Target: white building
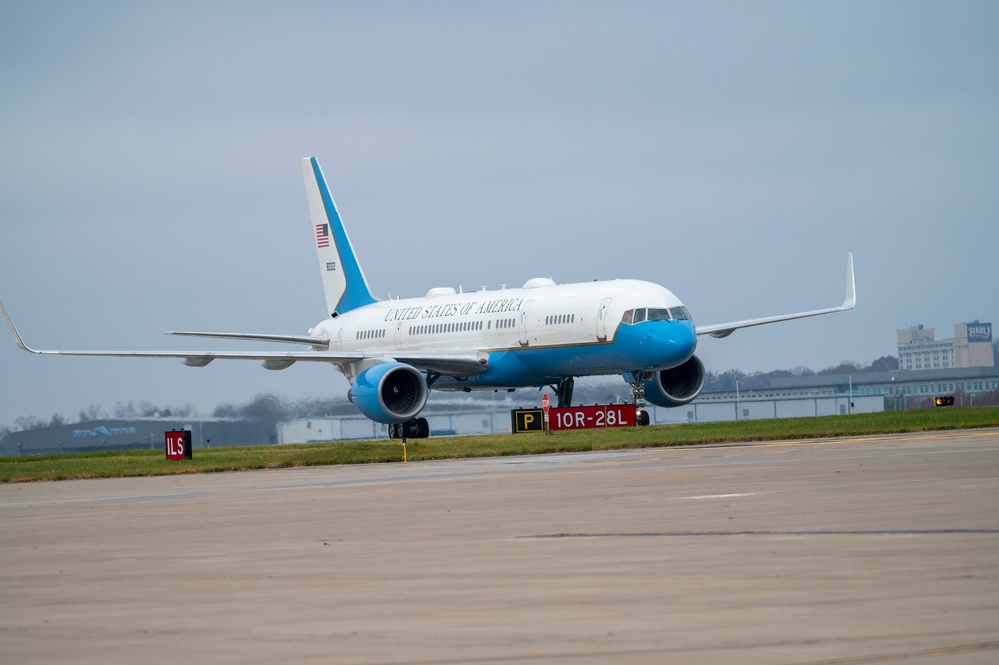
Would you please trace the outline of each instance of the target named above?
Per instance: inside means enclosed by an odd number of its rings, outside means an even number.
[[[897,330],[899,369],[906,370],[922,370],[995,366],[992,345],[992,323],[981,323],[977,321],[970,323],[954,324],[954,337],[936,341],[933,328],[926,328],[922,325]]]

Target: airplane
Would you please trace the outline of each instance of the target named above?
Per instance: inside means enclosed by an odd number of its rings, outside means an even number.
[[[647,403],[672,408],[690,403],[700,394],[705,382],[705,367],[695,354],[698,336],[727,337],[738,329],[850,310],[857,304],[852,252],[848,254],[846,293],[842,305],[815,310],[696,327],[689,311],[672,291],[651,282],[628,279],[559,284],[548,278],[531,278],[520,288],[458,292],[449,287],[431,288],[424,297],[383,300],[373,297],[317,158],[301,159],[310,219],[309,231],[316,250],[329,315],[303,335],[171,331],[166,334],[304,345],[309,350],[278,352],[78,351],[33,349],[25,343],[2,301],[0,307],[18,347],[33,354],[52,355],[179,358],[188,366],[203,367],[216,360],[257,360],[268,370],[283,370],[298,362],[332,363],[349,381],[348,399],[370,420],[388,425],[390,438],[424,438],[431,433],[426,419],[420,416],[431,390],[449,391],[498,390],[551,386],[561,407],[571,406],[575,377],[619,374],[629,384],[640,424],[648,424]]]

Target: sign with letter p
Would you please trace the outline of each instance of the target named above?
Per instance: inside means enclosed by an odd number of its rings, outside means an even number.
[[[513,433],[539,432],[544,432],[544,413],[542,409],[516,409],[511,411],[512,417],[512,429]]]

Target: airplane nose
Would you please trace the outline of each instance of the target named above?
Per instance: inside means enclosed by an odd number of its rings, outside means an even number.
[[[696,333],[692,321],[673,321],[658,330],[656,336],[657,345],[667,357],[665,360],[670,363],[675,362],[680,363],[688,359],[694,353],[696,346]]]

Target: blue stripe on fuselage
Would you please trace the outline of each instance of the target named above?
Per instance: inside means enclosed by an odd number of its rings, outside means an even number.
[[[511,387],[529,385],[545,385],[566,376],[579,376],[613,374],[634,370],[649,370],[679,366],[693,355],[696,345],[696,335],[693,321],[650,321],[633,325],[620,325],[612,343],[566,346],[529,348],[490,352],[489,369],[477,376],[467,378],[466,385],[481,387]]]

